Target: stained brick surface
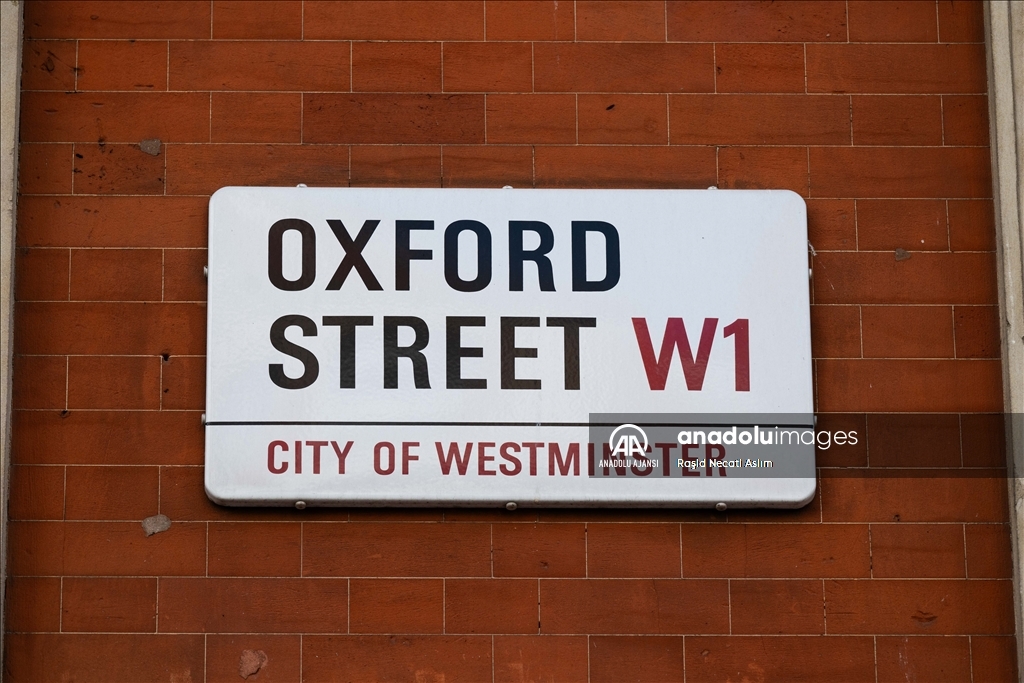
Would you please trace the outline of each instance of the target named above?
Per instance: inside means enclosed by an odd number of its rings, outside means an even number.
[[[267,659],[256,681],[651,681],[1016,681],[1005,454],[997,439],[1002,398],[982,6],[975,2],[560,1],[259,2],[224,0],[116,2],[26,1],[17,240],[13,438],[4,681],[237,681],[242,651],[263,651]],[[327,186],[741,188],[791,188],[807,200],[813,271],[811,320],[817,409],[822,422],[866,433],[858,448],[819,450],[819,494],[799,511],[461,510],[305,510],[223,508],[204,496],[202,422],[205,394],[206,211],[210,194],[228,184]],[[147,538],[139,521],[158,512],[171,518],[171,529]],[[908,468],[881,476],[843,476],[841,467]],[[830,415],[839,411],[921,413],[913,419]],[[966,478],[948,468],[981,468]]]

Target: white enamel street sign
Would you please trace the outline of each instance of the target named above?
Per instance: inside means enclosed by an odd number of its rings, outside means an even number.
[[[812,395],[806,215],[803,199],[789,191],[270,188],[227,186],[210,200],[206,452],[206,491],[212,500],[228,505],[714,506],[801,506],[815,490],[814,445],[779,430],[811,427]]]

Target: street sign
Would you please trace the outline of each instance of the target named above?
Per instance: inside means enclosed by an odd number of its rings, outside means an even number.
[[[815,488],[813,440],[742,444],[744,432],[813,428],[806,215],[804,200],[790,191],[303,188],[227,187],[210,200],[206,442],[206,491],[223,505],[725,506],[799,506],[811,499]],[[703,431],[704,443],[683,444],[682,431]],[[710,431],[727,433],[731,442],[707,442]]]

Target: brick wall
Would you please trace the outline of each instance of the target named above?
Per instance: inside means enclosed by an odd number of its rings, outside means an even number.
[[[999,446],[959,448],[990,429],[1002,401],[981,4],[965,2],[307,2],[26,2],[18,230],[15,401],[5,681],[237,681],[242,650],[263,650],[269,659],[256,681],[711,681],[1015,681],[1007,500]],[[870,424],[871,464],[987,466],[990,477],[821,477],[818,497],[800,511],[308,510],[225,509],[211,504],[202,492],[206,210],[209,194],[225,184],[293,185],[790,188],[807,198],[814,263],[812,320],[818,410],[962,413],[919,417],[913,434],[880,418]],[[865,450],[821,453],[821,466],[864,466]],[[173,520],[170,530],[146,538],[139,521],[160,512]]]

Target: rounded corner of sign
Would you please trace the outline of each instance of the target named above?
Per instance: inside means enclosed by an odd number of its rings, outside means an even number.
[[[814,498],[817,492],[817,481],[816,477],[808,477],[799,480],[807,489],[803,497],[798,498],[795,502],[794,508],[802,508],[807,506]]]
[[[795,191],[788,189],[775,190],[781,196],[786,197],[788,201],[792,201],[796,203],[800,210],[806,212],[807,203],[804,197]]]
[[[232,193],[236,192],[245,188],[237,186],[223,186],[215,191],[210,197],[209,203],[211,208],[220,201],[227,201]]]
[[[224,494],[224,492],[215,490],[213,483],[207,478],[204,482],[204,487],[207,497],[215,504],[223,506],[230,506],[234,504],[237,504],[234,499]]]

